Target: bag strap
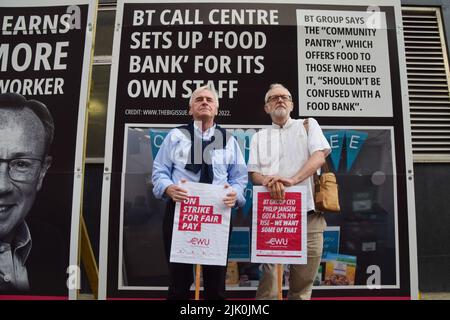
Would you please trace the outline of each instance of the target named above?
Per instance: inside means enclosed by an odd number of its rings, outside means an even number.
[[[330,170],[327,159],[325,159],[325,163],[324,164],[321,168],[321,173],[331,172],[330,171]],[[304,120],[303,124],[306,131],[307,136],[308,136],[309,128],[309,118],[308,118]],[[318,180],[319,178],[316,172],[314,175],[314,179],[316,182],[316,178]]]
[[[308,118],[304,120],[303,124],[306,131],[306,135],[308,136],[309,128],[309,120]],[[317,173],[317,170],[316,170],[313,175],[314,184],[317,185],[319,182],[319,177]]]

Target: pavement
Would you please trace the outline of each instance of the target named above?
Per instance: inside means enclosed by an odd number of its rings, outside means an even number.
[[[426,292],[421,292],[421,300],[450,300],[450,292],[432,292],[424,293]]]

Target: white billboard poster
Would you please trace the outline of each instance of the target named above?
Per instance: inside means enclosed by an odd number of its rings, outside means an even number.
[[[365,117],[392,117],[393,113],[392,108],[390,70],[386,18],[385,13],[373,9],[362,11],[316,10],[297,10],[298,35],[299,89],[300,116]]]
[[[222,202],[229,190],[222,186],[200,183],[186,183],[180,185],[188,191],[188,199],[182,202],[176,202],[170,259],[171,262],[184,263],[214,265],[226,265],[227,259],[231,209]]]

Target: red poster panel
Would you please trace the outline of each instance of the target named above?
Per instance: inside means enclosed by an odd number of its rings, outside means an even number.
[[[295,191],[288,189],[284,200],[274,200],[270,198],[270,193],[266,191],[264,187],[254,187],[253,192],[254,198],[257,202],[253,215],[257,225],[253,227],[255,240],[251,242],[256,243],[256,247],[252,246],[252,262],[306,264],[306,247],[304,242],[306,238],[306,221],[302,198],[302,193],[307,189]]]

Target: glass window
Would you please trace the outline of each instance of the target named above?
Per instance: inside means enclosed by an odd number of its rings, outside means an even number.
[[[115,14],[115,10],[108,9],[98,10],[96,32],[95,43],[94,56],[103,56],[108,55],[109,57],[112,53],[112,49],[114,30]]]
[[[91,158],[103,158],[104,156],[105,139],[106,129],[106,120],[108,100],[110,65],[93,65],[92,76],[91,90],[88,108],[88,123],[87,144],[86,157]]]

